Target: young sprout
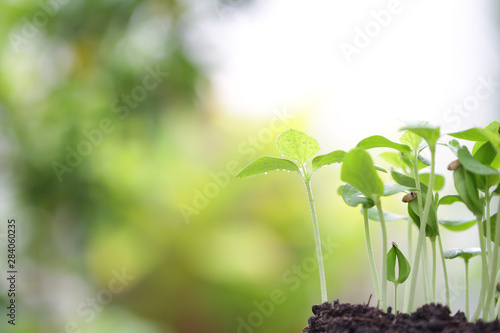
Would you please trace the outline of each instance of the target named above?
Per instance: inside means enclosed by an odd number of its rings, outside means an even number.
[[[393,282],[395,287],[394,294],[395,299],[394,304],[394,311],[397,315],[398,310],[397,303],[398,298],[397,289],[398,285],[404,283],[408,277],[411,270],[409,262],[397,246],[395,242],[392,242],[392,249],[388,252],[387,257],[388,264],[387,265],[387,280]],[[395,272],[396,260],[398,264],[398,276],[396,279]]]
[[[289,129],[279,135],[276,142],[277,148],[282,155],[290,159],[265,156],[259,158],[252,162],[237,174],[237,178],[244,178],[254,176],[260,174],[266,174],[271,171],[278,170],[297,172],[301,175],[305,185],[308,197],[312,219],[320,280],[321,296],[322,302],[328,302],[325,273],[321,245],[320,235],[316,212],[311,186],[311,178],[314,172],[320,168],[330,164],[342,162],[345,152],[340,150],[334,151],[328,154],[316,156],[320,149],[320,147],[316,140],[302,132],[293,129]],[[312,163],[308,163],[312,158]]]
[[[468,267],[469,259],[480,254],[482,249],[475,247],[473,248],[460,249],[454,248],[444,251],[444,257],[447,259],[452,259],[458,257],[463,258],[465,263],[465,273],[466,295],[466,305],[465,314],[468,319],[469,317],[469,269]]]

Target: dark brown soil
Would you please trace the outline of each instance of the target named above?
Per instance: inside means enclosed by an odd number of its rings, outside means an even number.
[[[314,315],[307,320],[309,324],[302,333],[358,333],[381,332],[401,333],[452,332],[500,332],[500,324],[498,320],[491,322],[483,322],[469,323],[463,312],[458,311],[454,316],[450,316],[449,308],[440,304],[427,304],[418,309],[410,315],[401,313],[393,314],[390,306],[387,313],[368,305],[341,303],[337,299],[332,303],[326,302],[320,305],[315,305],[311,308]]]

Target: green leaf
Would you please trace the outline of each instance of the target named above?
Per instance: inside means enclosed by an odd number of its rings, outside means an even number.
[[[411,164],[408,159],[404,159],[401,155],[402,154],[394,152],[390,151],[392,152],[384,152],[379,155],[381,157],[387,162],[396,168],[401,169],[406,171],[410,166],[411,168]]]
[[[454,133],[448,134],[449,135],[456,138],[471,141],[488,141],[488,138],[482,133],[482,129],[478,128],[472,128],[463,131]]]
[[[456,248],[449,249],[443,252],[443,254],[444,258],[449,259],[453,259],[457,257],[460,257],[464,259],[464,260],[468,260],[473,257],[478,255],[481,254],[481,249],[477,247],[473,248],[458,249]]]
[[[405,175],[394,170],[391,170],[391,175],[395,182],[399,184],[407,187],[411,189],[416,189],[416,184],[415,179],[407,175]],[[422,192],[427,192],[427,186],[421,182],[420,181],[421,187]]]
[[[318,153],[320,149],[320,147],[317,141],[304,133],[294,129],[289,129],[279,135],[276,142],[277,148],[280,152],[280,153],[289,158],[298,162],[303,165],[304,164]]]
[[[299,173],[299,169],[295,163],[289,160],[275,157],[264,156],[259,158],[252,162],[238,173],[235,177],[241,178],[245,178],[261,174],[264,174],[271,171],[279,170],[283,170],[295,172]]]
[[[497,214],[499,213],[497,213],[490,217],[490,223],[491,229],[490,227],[491,235],[491,239],[494,243],[495,241],[495,232],[496,228]],[[483,223],[483,233],[486,238],[487,235],[487,229],[486,220],[485,220],[481,223]]]
[[[435,174],[434,189],[434,191],[439,191],[444,188],[445,180],[444,176],[437,174]],[[427,187],[429,183],[430,174],[428,173],[423,173],[419,175],[419,179],[423,185],[424,183]]]
[[[432,239],[437,235],[439,235],[439,231],[437,218],[435,206],[432,201],[431,205],[426,226],[426,236]],[[418,200],[413,200],[408,203],[408,211],[411,217],[417,226],[420,227],[420,215],[418,209]],[[426,197],[425,192],[422,196],[422,201],[424,207],[425,205]]]
[[[411,150],[416,151],[417,151],[419,147],[422,142],[422,137],[410,131],[407,131],[401,136],[400,141],[403,144],[405,144],[410,147]]]
[[[438,206],[443,205],[450,205],[456,202],[460,202],[464,203],[460,196],[458,195],[446,195],[439,200],[438,205]]]
[[[437,142],[440,137],[440,128],[433,126],[426,122],[418,122],[420,123],[410,124],[400,129],[403,130],[407,130],[422,137],[424,139],[425,139],[432,151],[434,149]]]
[[[400,284],[406,281],[410,273],[411,269],[410,265],[408,261],[401,251],[400,251],[397,246],[393,241],[392,246],[387,255],[387,280],[392,282],[396,284]],[[395,277],[395,273],[396,259],[398,263],[399,271],[398,278]]]
[[[378,171],[382,172],[387,173],[387,172],[388,171],[383,168],[379,166],[375,165],[374,164],[374,168]]]
[[[411,151],[409,147],[405,145],[396,143],[389,140],[382,136],[377,135],[366,138],[359,142],[356,148],[368,149],[375,148],[390,148],[395,149],[399,151],[404,154],[411,154]]]
[[[498,129],[497,131],[487,130],[481,130],[481,133],[486,137],[488,141],[490,141],[497,153],[497,155],[500,155],[500,136],[498,132]]]
[[[330,153],[323,155],[319,155],[314,158],[312,162],[312,168],[313,172],[322,167],[328,165],[335,163],[341,163],[343,160],[346,154],[346,152],[341,150],[337,150]]]
[[[368,198],[350,184],[345,184],[342,188],[342,194],[341,192],[342,197],[346,203],[350,206],[355,207],[359,205],[360,204],[365,208],[370,208],[374,206],[375,204],[372,200]]]
[[[388,183],[384,183],[384,189],[383,196],[390,196],[401,192],[408,191],[412,190],[412,188],[398,184]]]
[[[439,219],[439,223],[443,226],[449,230],[457,232],[459,231],[463,231],[475,225],[477,221],[474,219]]]
[[[489,142],[478,142],[474,145],[473,152],[473,157],[480,162],[485,165],[491,165],[495,158],[497,156],[496,151],[491,142],[487,141]]]
[[[470,154],[468,149],[464,146],[458,150],[458,157],[463,167],[467,170],[475,174],[482,175],[500,175],[498,171],[493,169],[490,167],[483,164],[476,159]]]
[[[383,211],[384,221],[386,222],[391,221],[402,220],[406,220],[407,216],[402,215],[393,213],[391,212]],[[380,217],[378,213],[378,211],[376,207],[372,207],[368,209],[368,215],[369,219],[380,222]]]
[[[482,215],[483,211],[482,206],[479,201],[477,187],[475,188],[474,183],[475,183],[473,175],[468,172],[465,168],[459,168],[453,172],[454,178],[454,184],[458,194],[462,200],[466,205],[471,212],[475,215]]]
[[[341,175],[342,180],[350,184],[360,191],[367,197],[373,200],[377,197],[383,194],[384,190],[383,184],[377,173],[370,155],[365,150],[358,148],[354,148],[346,155],[342,164]]]

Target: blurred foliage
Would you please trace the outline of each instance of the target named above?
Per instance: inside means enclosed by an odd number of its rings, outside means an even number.
[[[246,181],[233,179],[236,172],[258,155],[276,155],[274,141],[279,132],[269,130],[271,119],[255,120],[226,116],[211,99],[208,69],[198,62],[186,37],[199,3],[170,0],[80,1],[49,0],[44,2],[22,1],[0,2],[0,59],[1,181],[10,198],[5,216],[14,216],[20,221],[20,288],[18,332],[64,332],[76,328],[94,332],[235,332],[242,321],[256,320],[259,332],[298,331],[307,324],[311,305],[319,302],[319,280],[309,263],[315,259],[311,222],[303,185],[297,175],[274,174]],[[336,193],[339,169],[335,167],[316,174],[313,183],[326,254],[325,262],[329,294],[355,301],[368,300],[370,281],[365,278],[367,265],[363,245],[362,225],[358,211],[346,207]],[[241,1],[214,2],[203,5],[204,13],[218,21],[247,6]],[[106,299],[102,291],[109,291],[116,272],[124,269],[132,277],[120,291],[112,294],[112,299],[92,309],[88,298]],[[304,110],[290,110],[299,116],[280,123],[280,130],[304,127]],[[257,309],[270,301],[275,290],[281,291],[282,304],[274,304],[269,313]],[[94,309],[94,317],[83,316],[81,311]],[[2,309],[7,300],[1,293]],[[201,48],[196,52],[211,52]]]

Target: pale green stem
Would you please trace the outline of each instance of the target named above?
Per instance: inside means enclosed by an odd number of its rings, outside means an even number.
[[[323,303],[328,301],[327,292],[325,273],[323,259],[321,244],[319,229],[316,212],[315,206],[310,184],[310,180],[306,180],[305,183],[308,195],[313,225],[314,234],[315,242],[318,264],[319,275],[320,279],[321,297]]]
[[[465,299],[466,304],[465,315],[468,320],[469,318],[469,309],[470,305],[469,296],[469,268],[468,263],[469,265],[469,260],[467,259],[465,259],[465,275],[466,293],[466,301]]]
[[[379,284],[377,272],[375,262],[371,240],[369,223],[368,214],[368,209],[364,208],[363,209],[364,222],[365,236],[366,243],[368,254],[371,272],[375,288],[376,296],[378,301],[381,302],[380,284]]]
[[[432,266],[433,264],[432,271],[432,302],[436,303],[436,274],[437,266],[436,247],[436,239],[434,238],[435,239],[431,239],[432,247]]]
[[[482,218],[478,215],[476,216],[479,234],[479,238],[481,251],[482,271],[481,288],[477,306],[476,310],[473,316],[472,321],[476,321],[478,319],[481,312],[485,306],[485,298],[487,289],[489,284],[488,280],[489,280],[487,264],[487,257],[484,236],[484,229],[482,223]],[[483,316],[484,314],[487,312],[483,312]]]
[[[442,243],[441,237],[439,234],[438,238],[438,242],[442,264],[444,277],[445,281],[446,304],[449,308],[450,306],[450,298],[449,285],[447,269],[445,261],[444,253]]]
[[[410,289],[409,312],[411,312],[413,306],[416,288],[416,283],[418,274],[419,266],[419,260],[422,252],[422,248],[425,244],[425,240],[426,236],[425,232],[430,209],[432,200],[432,194],[434,185],[435,169],[435,147],[429,146],[431,153],[431,171],[430,173],[428,190],[423,213],[421,214],[419,235],[415,254],[414,263],[412,269]],[[420,185],[418,178],[418,170],[416,167],[416,162],[417,156],[415,156],[414,168],[415,180],[418,189]],[[422,193],[420,191],[419,195]]]
[[[395,300],[394,301],[394,314],[397,315],[398,311],[398,284],[396,283],[394,283],[395,288],[394,293]]]
[[[430,282],[431,280],[429,273],[430,274],[428,255],[427,249],[427,240],[426,238],[422,251],[423,251],[421,259],[422,259],[423,263],[423,277],[425,289],[425,302],[430,304],[432,289]]]
[[[385,312],[387,309],[387,251],[387,234],[386,225],[384,219],[381,203],[378,196],[375,201],[375,202],[379,215],[380,222],[381,226],[382,238],[382,308]]]
[[[408,246],[407,250],[408,254],[408,261],[412,263],[412,236],[413,222],[410,216],[408,219],[408,241],[407,239]],[[409,294],[410,290],[408,282],[405,286],[404,300],[403,309],[407,309],[408,305]]]
[[[500,200],[499,205],[497,212],[497,217],[495,227],[495,229],[493,257],[492,261],[490,262],[491,266],[490,276],[491,278],[487,300],[486,306],[489,308],[493,304],[496,287],[498,280],[497,273],[498,269],[498,265],[499,245],[498,245],[500,238]],[[491,198],[487,190],[486,192],[487,193],[486,198],[487,222],[490,218],[490,202]],[[487,226],[488,230],[491,226]],[[494,318],[487,318],[491,320]]]

